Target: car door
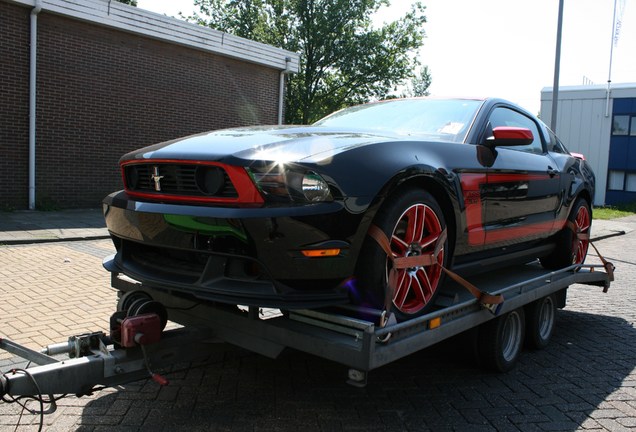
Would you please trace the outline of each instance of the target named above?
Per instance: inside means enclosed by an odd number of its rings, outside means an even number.
[[[499,105],[494,107],[490,112],[484,137],[492,136],[492,129],[502,126],[527,128],[533,133],[534,141],[528,145],[518,146],[497,146],[494,150],[494,162],[487,172],[486,184],[480,186],[484,203],[484,241],[487,246],[505,246],[546,237],[555,232],[555,215],[561,203],[560,174],[554,161],[547,153],[537,122],[530,117],[508,106]]]

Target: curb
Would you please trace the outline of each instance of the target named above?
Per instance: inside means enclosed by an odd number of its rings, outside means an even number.
[[[40,244],[47,243],[71,242],[86,241],[96,240],[111,239],[110,235],[96,235],[94,236],[77,237],[59,238],[44,238],[24,239],[0,240],[0,245],[8,245],[6,246],[15,245]]]

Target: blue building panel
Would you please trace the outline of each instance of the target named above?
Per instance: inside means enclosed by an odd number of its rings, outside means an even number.
[[[625,170],[636,171],[636,137],[631,137],[626,140],[627,142],[627,166]]]
[[[613,171],[623,172],[626,177],[628,173],[636,173],[636,136],[626,135],[611,135],[610,140],[608,166],[608,172]],[[636,98],[618,98],[613,100],[613,116],[620,115],[636,116]],[[606,189],[605,202],[609,205],[636,201],[636,192],[632,192],[624,190],[614,190]]]
[[[632,114],[636,114],[636,109],[634,109],[634,103],[636,103],[636,98],[620,98],[614,99],[613,108],[613,115]]]
[[[611,190],[606,191],[606,204],[610,205],[614,205],[623,203],[627,203],[636,202],[636,192],[621,191]]]
[[[628,164],[630,151],[629,141],[629,137],[623,136],[612,137],[610,143],[610,147],[608,165],[608,170],[627,170],[630,165]],[[636,149],[633,149],[631,153],[636,154]],[[636,169],[636,163],[635,165],[631,165]]]

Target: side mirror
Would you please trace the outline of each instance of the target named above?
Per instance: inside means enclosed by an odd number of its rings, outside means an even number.
[[[522,146],[531,144],[535,139],[531,130],[526,128],[516,127],[499,126],[493,129],[493,136],[486,139],[486,146],[493,148],[497,146]]]

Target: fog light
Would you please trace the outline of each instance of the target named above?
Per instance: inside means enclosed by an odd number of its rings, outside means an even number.
[[[137,167],[133,166],[130,167],[126,169],[126,173],[127,187],[134,190],[138,188],[139,184],[139,175]]]
[[[199,189],[203,194],[214,196],[221,192],[225,182],[224,174],[223,170],[217,167],[198,167],[196,171],[196,182]]]

